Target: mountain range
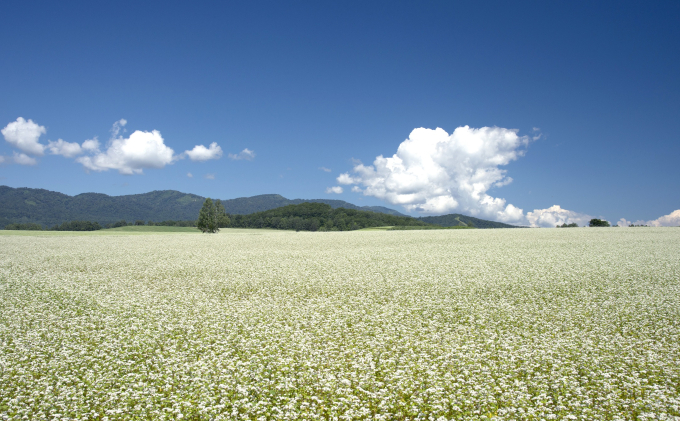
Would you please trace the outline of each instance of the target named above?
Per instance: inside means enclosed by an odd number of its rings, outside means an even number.
[[[11,223],[38,223],[48,228],[67,221],[86,220],[106,225],[122,220],[133,222],[138,220],[159,222],[170,220],[195,220],[204,201],[204,197],[172,190],[155,191],[141,194],[114,196],[98,193],[87,193],[71,196],[62,193],[41,189],[0,186],[0,229]],[[329,205],[334,209],[342,208],[375,212],[398,216],[407,216],[395,210],[380,206],[358,206],[341,200],[321,199],[288,199],[278,194],[266,194],[255,196],[221,200],[228,214],[244,215],[307,202],[322,203]],[[473,226],[479,228],[510,228],[515,226],[480,219],[459,214],[417,218],[423,222],[444,226]]]
[[[39,223],[46,227],[72,220],[89,220],[103,225],[123,220],[130,222],[138,220],[158,222],[168,220],[195,220],[204,201],[204,197],[172,190],[155,191],[142,194],[114,196],[98,193],[85,193],[73,196],[43,189],[23,188],[13,188],[6,186],[0,186],[0,227],[13,223]],[[343,207],[349,209],[364,210],[400,216],[406,216],[395,210],[380,206],[359,206],[340,200],[314,199],[297,199],[291,200],[277,194],[266,194],[256,196],[222,200],[225,210],[231,214],[247,214],[264,211],[288,205],[308,202],[325,203],[334,208]]]

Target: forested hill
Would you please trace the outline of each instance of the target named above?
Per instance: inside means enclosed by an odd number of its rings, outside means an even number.
[[[460,214],[449,214],[447,215],[423,217],[417,218],[421,221],[431,224],[439,225],[444,227],[459,226],[466,226],[480,228],[520,228],[520,227],[503,223],[485,220]]]
[[[98,193],[86,193],[72,196],[43,189],[21,188],[13,188],[6,186],[0,186],[0,228],[11,223],[38,223],[48,227],[68,221],[81,220],[96,222],[104,225],[122,220],[131,221],[139,220],[156,222],[170,220],[195,220],[205,198],[200,196],[171,190],[157,191],[142,194],[118,196],[110,196]],[[222,200],[228,214],[248,214],[272,209],[287,205],[308,202],[318,202],[327,204],[334,208],[358,209],[400,215],[397,211],[382,207],[360,207],[344,201],[319,199],[310,200],[300,199],[291,200],[277,194],[270,194],[250,197]]]
[[[399,216],[353,209],[339,208],[333,209],[330,205],[323,203],[304,203],[296,205],[289,205],[271,210],[244,215],[231,215],[229,227],[240,228],[261,228],[290,229],[310,231],[346,231],[372,227],[393,226],[432,226],[415,218],[404,216]]]

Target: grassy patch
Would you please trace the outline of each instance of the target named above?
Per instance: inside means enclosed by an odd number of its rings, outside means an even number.
[[[436,226],[395,226],[388,229],[389,230],[439,230],[462,229],[475,229],[475,227],[463,226],[452,226],[448,227]]]

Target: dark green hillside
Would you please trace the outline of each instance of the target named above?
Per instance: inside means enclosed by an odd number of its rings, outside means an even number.
[[[165,220],[194,220],[205,198],[175,191],[156,191],[144,194],[120,196],[111,196],[95,193],[85,193],[73,197],[60,193],[42,189],[0,187],[0,227],[12,223],[39,223],[46,227],[61,224],[66,221],[83,220],[97,222],[103,225],[116,222],[122,219],[129,221],[142,220],[160,221]]]
[[[227,213],[232,214],[247,214],[264,211],[291,204],[292,201],[278,194],[266,194],[249,197],[244,197],[226,200],[222,200],[222,203]]]
[[[466,226],[480,228],[521,228],[516,226],[503,223],[485,220],[460,214],[449,214],[438,216],[422,217],[418,218],[420,221],[445,227],[458,226]]]
[[[263,228],[286,229],[317,231],[341,231],[354,230],[371,227],[388,226],[432,226],[412,217],[391,215],[361,210],[341,208],[333,209],[330,205],[323,203],[312,203],[308,202],[296,205],[289,205],[275,209],[246,215],[230,215],[231,222],[230,227],[241,228]]]
[[[308,200],[302,199],[295,199],[290,201],[290,204],[298,204],[308,202],[318,203],[322,203],[330,205],[333,209],[340,208],[368,211],[382,213],[399,216],[407,216],[395,210],[381,206],[357,206],[347,202],[341,200],[325,199],[312,199]]]
[[[82,220],[97,222],[103,226],[123,220],[130,222],[140,220],[157,222],[170,220],[177,221],[195,220],[205,198],[200,196],[171,190],[157,191],[141,194],[118,196],[110,196],[98,193],[85,193],[73,197],[60,193],[42,189],[22,188],[14,188],[0,185],[0,228],[10,224],[38,223],[48,228],[67,221]],[[223,202],[226,211],[231,214],[247,214],[264,211],[292,204],[315,202],[327,203],[333,208],[343,207],[353,209],[360,209],[400,215],[397,211],[382,207],[361,207],[339,200],[316,199],[312,200],[300,199],[291,200],[277,194],[262,195],[225,200]]]

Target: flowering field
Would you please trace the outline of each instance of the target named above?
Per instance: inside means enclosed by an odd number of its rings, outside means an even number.
[[[541,229],[406,231],[317,233],[227,229],[216,235],[159,234],[69,235],[62,233],[0,234],[0,419],[412,419],[680,419],[680,229],[672,228]]]

